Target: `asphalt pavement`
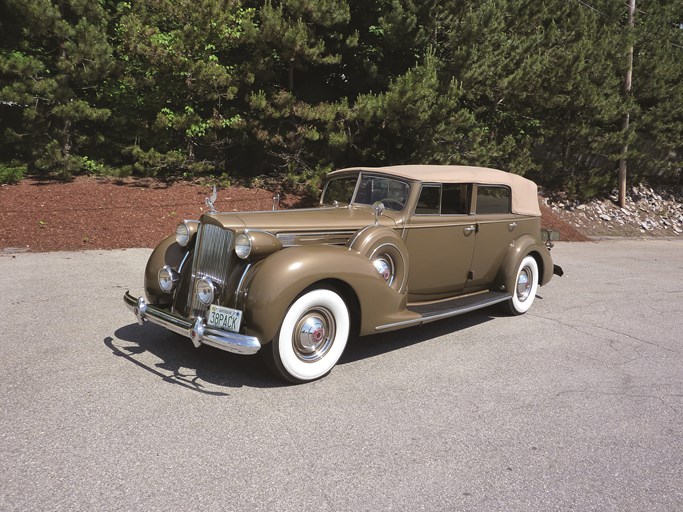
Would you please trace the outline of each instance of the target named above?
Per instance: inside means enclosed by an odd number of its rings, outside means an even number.
[[[442,510],[503,511],[683,511],[683,240],[629,240],[557,245],[551,254],[566,273],[539,290],[537,301],[527,315],[511,318],[491,309],[421,327],[352,340],[339,365],[324,380],[288,387],[271,377],[258,356],[237,356],[207,347],[195,349],[190,341],[152,325],[138,326],[121,299],[127,289],[141,295],[144,266],[149,250],[0,254],[0,511],[186,510],[219,511],[438,511]]]

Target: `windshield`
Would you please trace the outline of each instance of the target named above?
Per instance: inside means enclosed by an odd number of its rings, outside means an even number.
[[[335,203],[346,205],[351,203],[357,180],[357,176],[349,176],[345,177],[333,179],[329,181],[323,195],[322,202],[323,205],[334,205]]]
[[[409,193],[409,185],[401,181],[386,177],[366,175],[361,175],[360,181],[355,197],[353,195],[359,176],[349,176],[331,179],[328,183],[321,202],[324,205],[342,204],[360,204],[371,205],[378,201],[382,202],[387,210],[401,211],[404,207]]]

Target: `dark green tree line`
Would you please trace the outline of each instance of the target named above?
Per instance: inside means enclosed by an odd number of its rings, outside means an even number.
[[[627,140],[630,178],[680,179],[683,156],[683,3],[664,0],[639,0],[634,33],[628,31],[625,5],[607,0],[577,1],[483,0],[479,2],[416,0],[130,0],[2,0],[0,7],[0,166],[26,166],[29,172],[65,177],[84,172],[169,176],[205,174],[251,176],[278,171],[310,181],[330,167],[408,163],[460,163],[492,166],[528,175],[547,185],[589,194],[614,186],[621,149]],[[632,95],[625,97],[622,83],[629,44],[635,47]],[[621,121],[626,111],[632,118],[626,134]]]
[[[8,0],[2,10],[2,52],[0,56],[0,99],[8,113],[3,112],[4,158],[8,156],[7,144],[14,149],[12,156],[28,164],[30,168],[43,172],[54,171],[63,175],[69,175],[89,167],[88,154],[96,154],[98,145],[104,143],[102,127],[112,113],[102,104],[102,84],[113,71],[112,47],[108,35],[109,14],[103,5],[85,0],[66,2]]]

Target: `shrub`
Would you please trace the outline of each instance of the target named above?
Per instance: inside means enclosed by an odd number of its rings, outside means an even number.
[[[26,166],[8,166],[0,163],[0,184],[17,184],[24,176],[26,172]]]

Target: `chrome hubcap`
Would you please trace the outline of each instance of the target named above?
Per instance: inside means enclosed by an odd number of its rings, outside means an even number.
[[[394,266],[393,261],[388,255],[384,254],[383,255],[373,260],[373,265],[377,271],[387,283],[389,285],[391,285],[394,279]]]
[[[532,270],[528,267],[524,267],[520,272],[518,277],[516,290],[517,298],[521,301],[525,301],[529,296],[531,291],[532,283]]]
[[[335,336],[336,329],[333,315],[326,309],[321,307],[309,311],[300,318],[296,325],[294,332],[293,347],[298,358],[306,362],[314,362],[319,360],[325,356],[331,347]]]

